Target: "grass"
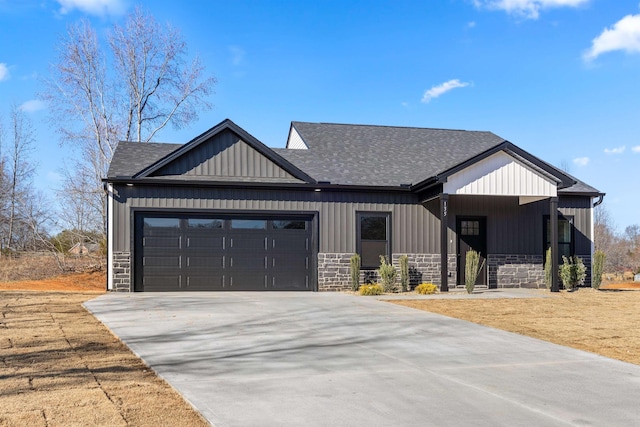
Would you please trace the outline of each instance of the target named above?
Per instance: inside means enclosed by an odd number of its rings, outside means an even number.
[[[586,288],[575,292],[562,292],[558,294],[544,294],[550,298],[514,299],[485,299],[463,300],[444,299],[406,300],[388,301],[393,303],[457,318],[492,327],[599,354],[608,357],[640,365],[640,291],[595,290]]]
[[[66,425],[129,426],[205,426],[209,424],[178,393],[150,369],[93,316],[82,307],[82,303],[104,292],[105,274],[68,275],[46,280],[0,283],[0,426],[43,426]],[[48,287],[57,291],[41,291]],[[18,291],[5,289],[33,289]]]

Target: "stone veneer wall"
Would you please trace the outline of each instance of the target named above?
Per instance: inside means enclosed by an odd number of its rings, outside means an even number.
[[[493,286],[497,285],[498,288],[547,288],[544,279],[544,261],[542,255],[498,255],[494,254],[488,256],[489,276],[489,283]],[[583,262],[586,268],[586,275],[584,286],[591,286],[591,255],[577,255]],[[559,286],[563,287],[561,281]]]
[[[350,278],[350,259],[353,253],[318,253],[318,291],[342,291],[351,289]],[[429,282],[440,285],[440,254],[406,254],[409,258],[409,266],[410,286],[411,290],[420,283]],[[361,270],[359,283],[375,282],[379,281],[377,270],[376,269]],[[448,282],[450,287],[455,287],[456,281],[456,256],[450,254],[448,260],[450,277]],[[398,284],[399,282],[399,268],[398,259],[402,254],[393,254],[392,262],[398,270]]]
[[[318,291],[335,291],[350,290],[350,259],[353,253],[318,253]]]
[[[489,281],[490,287],[507,288],[545,288],[544,276],[543,259],[543,255],[521,255],[489,254],[487,261],[489,272]]]
[[[113,279],[113,287],[112,291],[123,292],[128,292],[132,291],[131,286],[131,258],[129,252],[114,252],[113,257],[113,265],[110,273]]]

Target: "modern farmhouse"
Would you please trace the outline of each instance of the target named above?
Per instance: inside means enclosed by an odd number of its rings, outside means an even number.
[[[108,287],[109,291],[340,290],[349,288],[349,259],[355,252],[361,255],[363,280],[377,268],[382,254],[397,264],[398,256],[408,255],[412,283],[434,282],[443,290],[462,285],[466,250],[475,249],[485,261],[476,286],[499,287],[544,287],[544,253],[548,247],[555,248],[554,269],[562,255],[579,255],[588,269],[588,283],[593,246],[593,208],[605,194],[490,132],[403,127],[291,122],[286,148],[269,148],[228,119],[184,144],[120,142],[105,180],[108,208]]]

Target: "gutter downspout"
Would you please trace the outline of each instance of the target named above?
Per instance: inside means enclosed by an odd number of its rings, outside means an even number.
[[[597,201],[593,203],[592,207],[594,208],[598,206],[603,202],[603,198],[605,194],[600,194]]]

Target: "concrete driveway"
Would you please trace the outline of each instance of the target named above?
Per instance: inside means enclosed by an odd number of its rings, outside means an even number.
[[[198,409],[214,426],[587,426],[637,426],[640,419],[640,366],[629,364],[510,333],[399,306],[369,298],[330,293],[178,293],[169,294],[106,294],[84,305]]]

